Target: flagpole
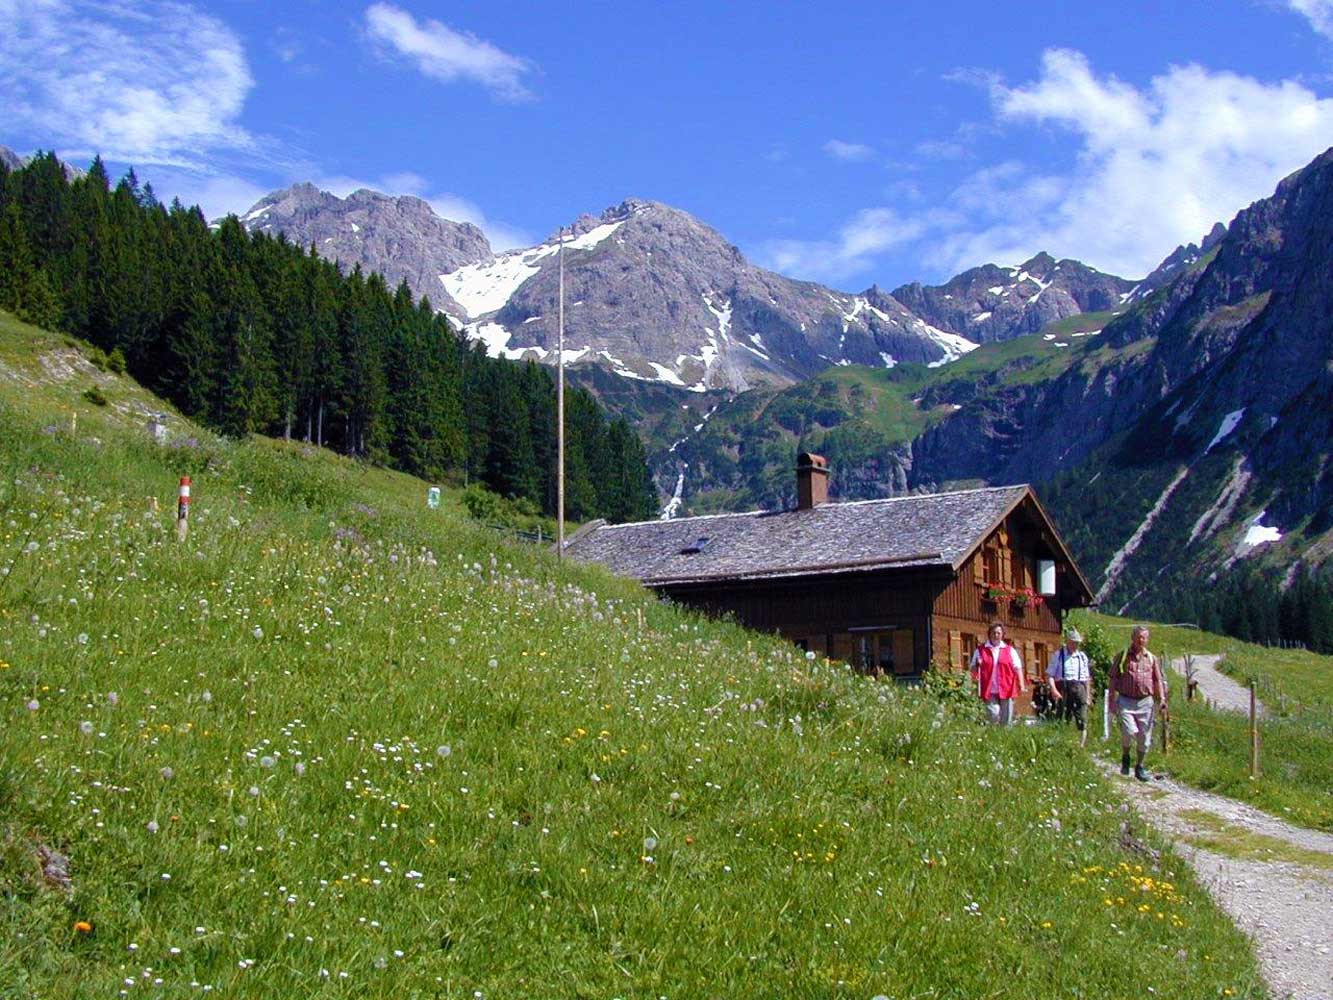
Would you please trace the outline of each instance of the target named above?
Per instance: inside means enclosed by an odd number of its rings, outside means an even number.
[[[564,544],[565,471],[564,450],[564,291],[564,231],[562,226],[559,232],[559,287],[558,306],[557,421],[557,557],[562,560]]]

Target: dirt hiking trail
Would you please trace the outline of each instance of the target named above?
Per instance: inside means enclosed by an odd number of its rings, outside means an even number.
[[[1244,803],[1186,786],[1157,773],[1147,784],[1122,777],[1112,762],[1099,761],[1109,778],[1145,819],[1174,843],[1219,904],[1254,941],[1263,972],[1277,1000],[1333,1000],[1333,835],[1295,826]],[[1193,658],[1200,692],[1219,710],[1248,712],[1249,691],[1216,669],[1217,656]],[[1185,666],[1179,659],[1171,664],[1183,677]]]

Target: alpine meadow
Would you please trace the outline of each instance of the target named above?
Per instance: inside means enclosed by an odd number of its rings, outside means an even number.
[[[1000,731],[977,726],[969,708],[803,657],[788,644],[661,604],[641,588],[505,539],[468,519],[450,493],[438,511],[424,506],[425,483],[310,447],[255,437],[229,441],[170,413],[164,446],[143,433],[142,414],[167,408],[127,378],[92,366],[92,348],[0,316],[0,419],[3,423],[0,733],[0,994],[36,998],[130,995],[433,997],[528,995],[679,996],[1118,997],[1150,984],[1159,996],[1266,996],[1250,944],[1206,896],[1186,867],[1126,810],[1067,731],[1043,727]],[[194,478],[189,536],[176,541],[171,500],[182,471]]]

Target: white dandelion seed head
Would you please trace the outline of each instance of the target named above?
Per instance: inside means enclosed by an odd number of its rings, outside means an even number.
[[[644,838],[643,844],[645,853],[649,853],[657,847],[658,843],[657,838],[650,836]]]
[[[159,832],[160,827],[156,820],[150,820],[146,825],[147,831],[151,834],[155,834]]]
[[[161,768],[159,774],[165,780],[169,780],[174,776],[174,772],[172,768],[168,766]]]
[[[76,640],[80,645],[87,645],[89,641],[89,637],[87,633],[79,633]]]
[[[262,768],[271,769],[274,767],[276,762],[274,757],[267,755],[260,758],[259,763]]]
[[[256,626],[253,630],[253,635],[255,639],[262,639],[264,634],[262,627]]]
[[[79,723],[80,732],[86,735],[91,735],[94,729],[93,722],[85,720]]]
[[[213,697],[210,690],[205,689],[200,696],[201,700],[205,703],[211,703]]]
[[[297,762],[294,767],[294,774],[299,777],[304,775],[306,770],[306,765],[302,762]]]
[[[441,758],[446,758],[450,756],[452,752],[451,746],[446,744],[444,745],[440,745],[436,750],[437,755]]]
[[[119,699],[117,692],[113,691],[109,691],[106,696],[107,703],[113,707],[118,705]]]
[[[490,658],[488,661],[488,665],[491,669],[495,669],[498,665],[498,660],[495,658]]]
[[[40,702],[36,698],[29,700],[26,704],[27,711],[34,712],[40,708]]]
[[[258,786],[251,785],[248,790],[248,794],[252,797],[258,797],[260,793]]]
[[[248,817],[243,814],[238,814],[235,818],[235,825],[240,828],[244,828],[248,823]]]

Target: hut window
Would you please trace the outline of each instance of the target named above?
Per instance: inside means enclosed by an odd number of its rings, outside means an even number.
[[[707,536],[700,536],[695,542],[681,549],[679,554],[697,554],[702,552],[708,545],[711,539]]]
[[[1001,554],[998,548],[993,546],[988,546],[983,552],[985,581],[989,583],[1003,583]]]

